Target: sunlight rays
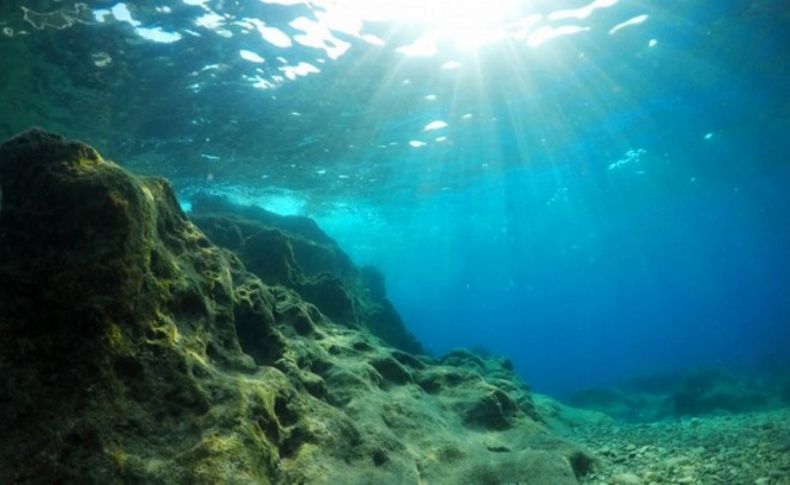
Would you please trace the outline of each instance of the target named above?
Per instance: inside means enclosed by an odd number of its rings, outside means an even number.
[[[481,177],[503,176],[509,168],[523,166],[554,172],[556,191],[567,201],[564,170],[583,175],[632,148],[622,139],[616,144],[624,149],[616,155],[585,153],[576,161],[567,156],[585,148],[577,147],[589,133],[602,139],[619,137],[603,121],[615,107],[630,105],[612,77],[594,64],[607,56],[603,42],[626,27],[647,22],[648,15],[632,7],[621,15],[606,13],[620,3],[616,0],[592,0],[572,9],[556,10],[550,2],[505,0],[495,2],[402,0],[317,0],[309,4],[317,23],[331,35],[342,34],[362,39],[375,38],[377,42],[352,43],[355,55],[338,58],[346,75],[330,77],[330,84],[322,86],[328,96],[341,92],[352,94],[356,113],[345,128],[350,144],[331,155],[350,175],[342,184],[354,184],[367,193],[383,195],[374,189],[361,188],[394,177],[403,181],[398,188],[422,197],[463,188]],[[521,187],[519,194],[502,194],[503,199],[514,197],[535,199],[546,195],[534,187]]]

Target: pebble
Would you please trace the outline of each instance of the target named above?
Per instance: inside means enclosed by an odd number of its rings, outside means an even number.
[[[567,438],[599,452],[594,476],[581,477],[579,481],[581,485],[604,485],[602,477],[609,477],[605,485],[790,485],[790,407],[782,409],[733,415],[700,417],[689,420],[668,420],[646,424],[613,423],[578,427],[569,432]]]
[[[660,482],[662,478],[661,474],[655,471],[648,471],[648,472],[644,474],[644,479],[650,483],[656,482]]]
[[[642,485],[642,480],[636,475],[632,473],[621,473],[612,476],[610,480],[612,484],[617,485]]]
[[[699,418],[695,417],[690,420],[690,425],[694,427],[700,426],[702,424],[702,420]]]
[[[684,464],[688,462],[688,458],[684,456],[674,456],[664,460],[663,465],[666,468],[672,469]]]

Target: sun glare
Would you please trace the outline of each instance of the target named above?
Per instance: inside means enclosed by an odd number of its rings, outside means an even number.
[[[508,35],[509,25],[513,18],[517,18],[518,7],[525,4],[524,0],[341,0],[327,0],[320,5],[347,19],[354,18],[362,21],[383,22],[391,22],[422,26],[425,32],[425,37],[434,41],[451,41],[460,48],[471,49],[503,39]]]

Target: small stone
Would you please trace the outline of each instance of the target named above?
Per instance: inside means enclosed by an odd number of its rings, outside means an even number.
[[[642,485],[642,481],[639,477],[632,473],[621,473],[612,476],[610,480],[612,484],[617,485]]]
[[[687,475],[676,480],[676,483],[681,484],[690,484],[694,483],[694,477],[690,476]]]
[[[754,485],[767,485],[769,484],[771,480],[770,477],[759,477],[761,478],[757,478],[754,482]]]
[[[644,474],[644,479],[650,483],[655,482],[660,482],[662,477],[663,476],[659,473],[655,471],[648,471],[648,472]]]
[[[681,473],[685,476],[689,476],[694,475],[695,471],[695,467],[690,465],[687,465],[682,467],[679,471],[679,473]]]

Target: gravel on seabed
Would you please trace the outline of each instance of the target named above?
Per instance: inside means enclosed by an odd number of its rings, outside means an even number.
[[[736,415],[700,417],[639,424],[618,423],[575,428],[570,438],[588,447],[599,459],[595,471],[582,479],[581,483],[587,485],[641,485],[674,484],[706,485],[711,484],[740,485],[790,485],[790,408]]]

